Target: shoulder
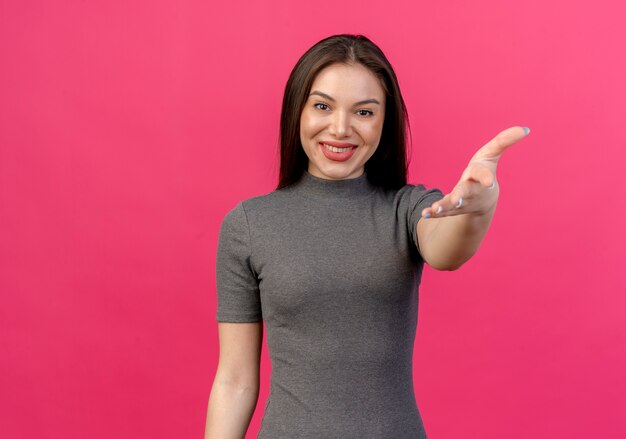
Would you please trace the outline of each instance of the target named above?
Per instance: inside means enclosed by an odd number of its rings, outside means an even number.
[[[259,210],[270,209],[285,202],[286,198],[283,189],[277,190],[261,195],[250,197],[243,200],[239,203],[244,210],[249,213],[253,213],[259,211]]]
[[[294,198],[286,187],[285,189],[275,190],[269,193],[246,198],[238,202],[231,208],[226,213],[222,221],[222,227],[227,227],[231,226],[239,228],[247,226],[251,220],[260,216],[263,217],[268,215],[272,215],[285,210],[285,208],[294,203]]]

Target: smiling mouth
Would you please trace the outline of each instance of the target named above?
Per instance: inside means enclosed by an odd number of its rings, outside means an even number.
[[[356,148],[356,146],[344,147],[343,148],[337,147],[332,146],[322,142],[320,142],[321,145],[327,149],[334,152],[339,153],[346,152]]]

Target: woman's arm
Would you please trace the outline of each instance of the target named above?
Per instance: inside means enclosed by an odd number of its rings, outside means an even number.
[[[485,214],[469,214],[437,218],[421,218],[417,224],[417,235],[420,242],[420,251],[425,262],[433,268],[440,270],[455,270],[459,268],[473,256],[478,249],[489,227],[495,211],[495,206]]]
[[[499,186],[496,180],[496,168],[499,159],[506,149],[526,136],[530,130],[519,126],[504,130],[477,151],[471,159],[460,180],[450,194],[423,210],[421,219],[417,221],[416,230],[421,255],[426,263],[436,269],[443,270],[456,270],[474,255],[481,243],[488,229],[494,214],[499,194]]]
[[[240,439],[244,438],[257,403],[259,391],[259,379],[260,359],[263,331],[263,322],[247,323],[223,323],[218,323],[220,351],[219,362],[209,399],[205,432],[205,439]]]

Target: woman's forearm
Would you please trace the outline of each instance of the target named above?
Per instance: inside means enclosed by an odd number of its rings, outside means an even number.
[[[490,211],[481,215],[471,213],[460,215],[426,219],[437,223],[427,237],[428,242],[427,246],[430,251],[428,261],[429,265],[438,270],[456,270],[473,256],[478,249],[489,227],[495,211],[495,205]]]
[[[222,382],[216,376],[209,399],[205,432],[205,439],[242,439],[244,438],[257,403],[259,391],[259,385],[241,386],[226,382]]]

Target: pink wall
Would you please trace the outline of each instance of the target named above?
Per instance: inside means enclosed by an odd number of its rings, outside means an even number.
[[[0,9],[0,413],[2,438],[200,438],[203,433],[208,395],[217,364],[215,261],[218,227],[225,213],[242,199],[272,191],[277,179],[276,147],[281,94],[290,69],[305,50],[324,36],[344,32],[366,34],[381,46],[397,70],[411,117],[414,145],[410,181],[450,191],[473,152],[503,128],[518,124],[532,127],[530,136],[506,152],[497,171],[502,193],[493,224],[478,254],[456,273],[425,269],[415,355],[415,392],[430,438],[626,437],[626,292],[624,205],[626,68],[623,2],[543,1],[363,2],[183,2],[156,0],[149,2],[2,2]],[[269,357],[264,349],[262,394],[247,438],[256,437],[269,384]]]

